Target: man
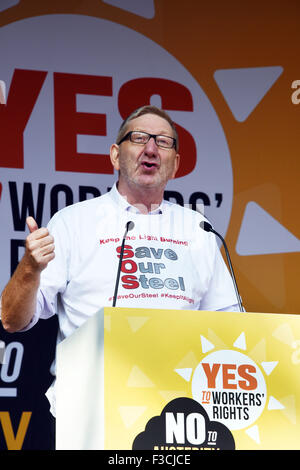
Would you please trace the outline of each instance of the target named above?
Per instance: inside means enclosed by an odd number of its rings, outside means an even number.
[[[12,332],[29,329],[41,318],[48,318],[57,313],[59,317],[59,332],[61,340],[69,335],[102,307],[112,305],[114,288],[120,253],[120,246],[126,223],[131,220],[135,226],[127,235],[122,266],[117,306],[136,307],[206,310],[237,310],[237,301],[232,282],[213,235],[202,230],[198,224],[205,218],[196,212],[164,201],[163,196],[167,182],[174,177],[179,165],[178,138],[174,124],[166,113],[152,106],[145,106],[131,114],[122,124],[116,142],[110,149],[111,162],[119,175],[118,181],[109,193],[97,198],[75,204],[65,208],[54,215],[47,228],[39,228],[32,217],[26,218],[30,233],[27,238],[25,253],[14,274],[2,294],[2,322],[5,329]]]

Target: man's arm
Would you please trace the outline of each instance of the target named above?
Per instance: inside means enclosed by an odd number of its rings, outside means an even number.
[[[54,251],[54,240],[47,228],[38,228],[36,221],[30,216],[26,220],[30,233],[26,239],[25,249],[25,253],[22,259],[18,265],[12,277],[5,288],[2,294],[2,311],[1,318],[3,327],[10,332],[15,332],[20,330],[27,326],[35,313],[37,294],[39,286],[41,273],[55,256]]]

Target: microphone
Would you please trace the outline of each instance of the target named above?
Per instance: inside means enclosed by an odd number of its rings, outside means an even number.
[[[224,247],[228,263],[230,270],[237,299],[240,310],[241,311],[245,311],[242,305],[241,296],[240,296],[236,280],[233,269],[228,249],[226,243],[224,239],[219,233],[215,231],[210,223],[206,221],[201,221],[199,225],[204,231],[213,233],[220,238]]]
[[[134,222],[130,221],[129,220],[126,224],[125,231],[123,237],[120,254],[119,262],[115,287],[113,302],[112,306],[115,307],[116,305],[117,295],[119,284],[120,275],[121,271],[121,267],[123,258],[124,249],[125,241],[128,231],[132,230],[134,227]]]

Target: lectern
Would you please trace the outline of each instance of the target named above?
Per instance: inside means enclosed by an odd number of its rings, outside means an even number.
[[[56,449],[163,450],[252,449],[300,449],[300,316],[294,314],[248,313],[119,308],[103,308],[57,347],[57,375],[56,394],[57,424]]]

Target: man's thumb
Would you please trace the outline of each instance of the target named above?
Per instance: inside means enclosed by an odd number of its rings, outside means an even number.
[[[26,218],[26,223],[28,228],[30,232],[31,233],[38,229],[38,226],[34,218],[30,216]]]

